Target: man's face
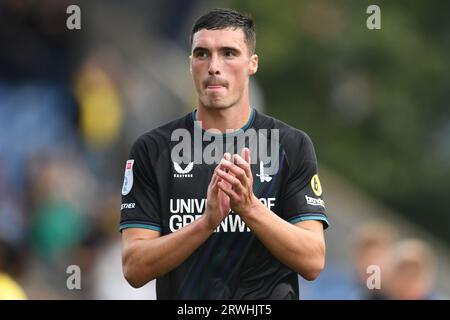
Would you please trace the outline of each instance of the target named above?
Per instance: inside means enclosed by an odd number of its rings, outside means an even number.
[[[198,95],[200,104],[208,108],[229,108],[239,103],[244,98],[248,98],[248,82],[249,76],[255,73],[258,65],[258,58],[256,54],[251,55],[245,41],[245,36],[243,30],[239,28],[238,29],[226,28],[228,29],[214,30],[201,29],[193,35],[192,48],[190,59],[190,63],[191,71]]]

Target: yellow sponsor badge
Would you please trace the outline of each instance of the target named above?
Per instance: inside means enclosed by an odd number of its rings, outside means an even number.
[[[317,174],[316,174],[312,177],[311,182],[311,187],[316,196],[321,196],[322,194],[322,189],[319,178]]]

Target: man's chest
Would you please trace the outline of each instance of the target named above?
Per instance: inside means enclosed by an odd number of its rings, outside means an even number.
[[[163,229],[169,232],[174,232],[179,229],[199,218],[207,208],[207,193],[210,182],[217,164],[197,164],[193,162],[186,163],[170,161],[167,165],[166,175],[164,175],[160,172],[161,185],[160,202],[162,209],[162,219]],[[271,210],[275,212],[279,205],[280,193],[283,173],[279,170],[276,174],[271,174],[266,173],[264,163],[256,161],[250,165],[253,179],[253,193],[259,200]],[[235,212],[231,211],[229,216],[223,224],[224,229],[221,231],[245,232],[249,231]]]

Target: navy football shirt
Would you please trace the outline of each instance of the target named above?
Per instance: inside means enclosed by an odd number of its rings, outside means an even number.
[[[126,165],[122,196],[120,230],[128,228],[143,228],[159,231],[162,236],[176,231],[201,216],[206,208],[207,189],[215,168],[225,152],[241,154],[242,146],[249,147],[251,152],[251,165],[254,183],[253,192],[268,208],[283,219],[293,224],[307,220],[320,220],[326,229],[328,224],[318,172],[316,156],[311,140],[305,133],[282,122],[252,109],[251,117],[242,129],[226,134],[214,134],[205,132],[195,120],[195,111],[181,118],[153,130],[139,137],[132,148]],[[199,247],[179,266],[156,280],[157,299],[299,299],[298,275],[274,257],[251,231],[237,213],[231,212],[221,223],[211,237]],[[187,133],[192,139],[183,139]]]

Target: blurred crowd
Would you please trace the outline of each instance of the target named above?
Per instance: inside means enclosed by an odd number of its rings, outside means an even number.
[[[133,290],[123,278],[121,269],[119,221],[120,195],[124,166],[131,144],[137,137],[157,124],[183,112],[183,106],[158,87],[158,83],[139,71],[136,61],[126,57],[119,46],[114,48],[113,41],[97,44],[94,33],[66,29],[67,7],[74,2],[55,0],[36,1],[30,0],[9,0],[0,2],[0,126],[3,130],[0,140],[0,298],[66,299],[154,298],[153,282],[140,290]],[[95,17],[99,17],[99,8],[92,2],[74,1],[82,6],[83,28],[90,23],[95,27]],[[66,282],[70,275],[67,271],[70,265],[79,266],[81,271],[81,290],[69,290]],[[159,108],[156,104],[163,100],[174,107]],[[160,1],[158,9],[175,14],[165,5]],[[152,5],[138,0],[137,4],[148,9]],[[170,36],[173,30],[160,26]],[[116,3],[118,13],[124,4]]]
[[[355,299],[384,300],[382,299],[421,300],[437,299],[438,297],[434,291],[435,272],[434,251],[425,241],[413,238],[398,239],[398,232],[391,225],[384,222],[369,222],[355,228],[351,241],[351,248],[356,282]]]
[[[67,1],[5,1],[0,4],[0,125],[3,131],[0,140],[0,240],[0,296],[40,298],[90,297],[89,289],[72,294],[66,288],[67,266],[77,264],[88,276],[95,263],[95,258],[110,240],[117,237],[117,209],[120,201],[117,190],[118,168],[122,156],[118,148],[123,118],[118,86],[104,66],[100,66],[88,55],[80,55],[76,47],[82,43],[79,34],[69,33],[65,27]],[[89,281],[83,281],[84,286],[89,287]],[[8,290],[1,286],[17,289]]]
[[[442,291],[438,290],[436,281],[439,277],[439,265],[437,261],[437,252],[427,240],[406,234],[391,222],[378,218],[353,225],[347,239],[340,245],[345,247],[342,255],[338,259],[334,258],[328,259],[324,270],[318,280],[311,284],[301,279],[301,290],[300,295],[302,299],[372,300],[425,300],[448,299],[448,295]]]

